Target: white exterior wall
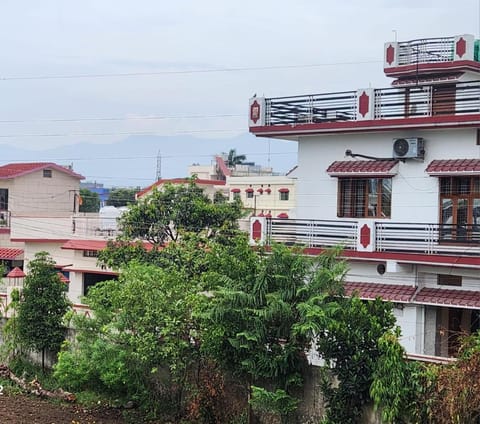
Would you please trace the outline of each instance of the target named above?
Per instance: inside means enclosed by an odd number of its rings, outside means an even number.
[[[251,177],[227,177],[227,186],[229,189],[236,188],[240,189],[240,198],[245,208],[253,210],[255,207],[257,215],[263,211],[266,214],[269,210],[274,218],[281,213],[287,213],[290,218],[295,218],[296,212],[296,180],[285,176],[253,176]],[[279,188],[289,188],[289,196],[288,200],[280,200]],[[246,188],[253,188],[254,198],[247,198]],[[259,188],[263,188],[263,194],[257,193]],[[230,192],[230,200],[234,199],[234,193]],[[270,188],[271,194],[266,193],[266,188]]]
[[[337,196],[338,178],[329,176],[326,171],[330,164],[336,161],[351,160],[344,154],[349,148],[353,153],[384,158],[392,158],[393,139],[405,137],[423,137],[425,141],[425,161],[411,159],[398,163],[398,173],[392,178],[392,213],[390,220],[400,222],[438,222],[439,206],[438,177],[430,177],[424,170],[431,161],[437,159],[464,159],[480,157],[480,147],[476,143],[476,129],[443,129],[432,131],[412,130],[365,134],[348,134],[300,137],[298,152],[299,162],[297,196],[297,218],[308,219],[322,219],[333,220],[337,219]]]
[[[44,216],[59,215],[67,216],[73,213],[74,209],[74,201],[75,193],[78,194],[80,182],[78,178],[73,177],[56,169],[52,169],[52,178],[47,178],[43,177],[43,169],[29,174],[17,177],[11,180],[0,182],[0,188],[9,188],[9,209],[13,215]]]

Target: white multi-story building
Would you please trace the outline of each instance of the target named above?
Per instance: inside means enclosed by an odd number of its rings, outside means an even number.
[[[455,356],[459,336],[480,329],[480,64],[478,60],[479,43],[471,34],[452,37],[385,43],[384,74],[395,79],[391,87],[378,89],[372,88],[285,98],[250,98],[249,117],[250,132],[257,136],[279,138],[298,141],[296,219],[251,218],[251,240],[267,242],[271,239],[281,242],[304,245],[306,253],[317,254],[330,246],[344,245],[343,257],[348,260],[349,270],[346,280],[346,292],[357,291],[362,299],[372,299],[378,296],[394,303],[394,312],[402,331],[402,342],[410,355]]]

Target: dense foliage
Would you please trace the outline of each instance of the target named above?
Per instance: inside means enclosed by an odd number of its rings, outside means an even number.
[[[80,188],[80,194],[81,202],[79,208],[79,212],[92,213],[99,212],[100,208],[100,199],[99,194],[90,190],[85,188]]]
[[[43,365],[45,351],[58,351],[65,336],[65,327],[63,319],[70,305],[66,297],[66,286],[60,279],[55,269],[55,263],[46,252],[39,252],[29,264],[29,269],[24,281],[24,286],[19,299],[15,327],[20,344],[24,348],[42,352],[42,367]]]
[[[135,196],[138,189],[132,188],[115,188],[110,191],[109,197],[107,200],[106,204],[109,206],[121,207],[130,205],[135,203]]]

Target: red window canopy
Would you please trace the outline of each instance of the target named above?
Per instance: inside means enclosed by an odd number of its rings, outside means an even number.
[[[238,188],[232,188],[230,191],[233,193],[240,193],[241,190]]]
[[[281,213],[277,215],[277,218],[281,218],[284,219],[288,218],[288,214],[286,213]]]
[[[253,188],[249,187],[250,188],[246,188],[245,191],[245,192],[250,193],[251,193],[255,190]]]
[[[264,215],[266,216],[264,217],[268,218],[272,218],[272,217],[271,213],[268,213]]]
[[[426,171],[429,175],[433,176],[450,175],[448,176],[463,175],[480,175],[480,159],[456,159],[454,160],[435,160],[430,163],[427,168]]]
[[[338,161],[334,162],[328,167],[327,172],[330,176],[335,177],[347,176],[350,177],[359,177],[392,176],[396,174],[396,166],[399,161],[393,160],[352,160],[350,161]]]
[[[261,194],[263,193],[263,188],[259,188],[258,190],[257,188],[257,192]]]
[[[281,193],[288,193],[289,191],[289,189],[287,188],[280,188],[278,191]]]
[[[270,188],[266,188],[265,191],[266,193],[270,194],[271,193],[271,189]]]

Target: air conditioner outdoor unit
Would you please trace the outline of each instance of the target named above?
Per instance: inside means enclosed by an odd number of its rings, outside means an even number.
[[[393,140],[393,157],[398,159],[415,158],[423,159],[425,154],[424,143],[424,138],[398,138]]]

